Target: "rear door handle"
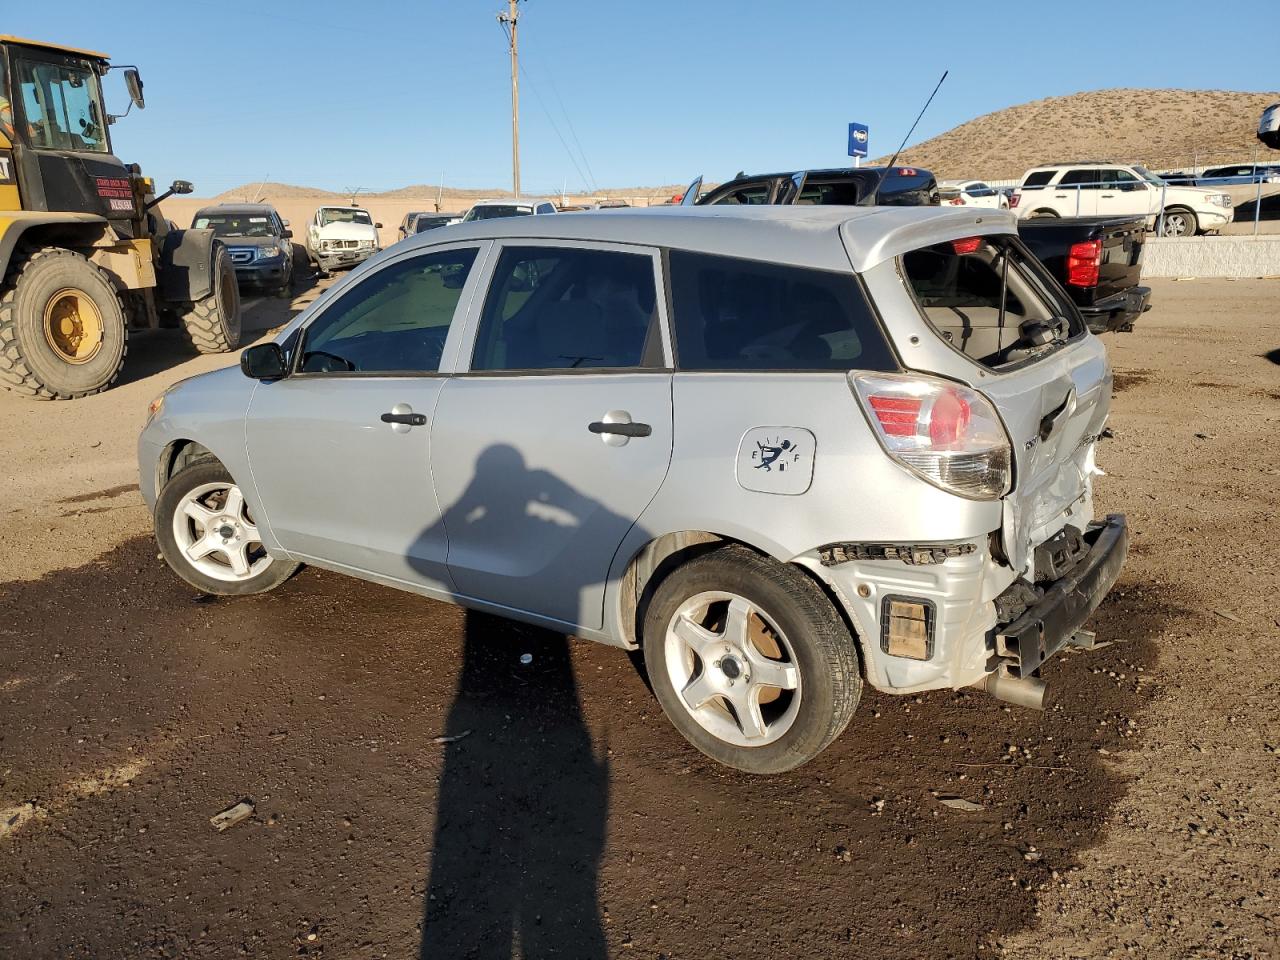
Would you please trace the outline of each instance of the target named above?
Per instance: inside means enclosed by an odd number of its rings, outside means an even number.
[[[646,423],[630,422],[611,422],[597,421],[589,424],[588,428],[593,434],[622,436],[630,438],[647,437],[652,434],[652,426]]]
[[[403,413],[388,412],[381,414],[380,418],[382,422],[390,424],[401,424],[409,426],[425,426],[427,422],[427,418],[424,414],[418,413]]]

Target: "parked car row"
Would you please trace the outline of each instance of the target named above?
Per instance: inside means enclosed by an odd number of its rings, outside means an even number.
[[[1199,174],[1176,171],[1159,174],[1160,179],[1172,185],[1214,186],[1266,183],[1280,183],[1280,164],[1264,164],[1245,163],[1232,165],[1209,167]]]
[[[1221,229],[1233,220],[1234,202],[1229,194],[1170,184],[1140,166],[1099,162],[1046,165],[1029,170],[1010,197],[1010,206],[1019,218],[1114,216],[1144,216],[1150,229],[1162,222],[1163,235],[1177,237]]]

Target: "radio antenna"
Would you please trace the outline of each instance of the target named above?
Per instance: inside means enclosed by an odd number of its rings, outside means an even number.
[[[889,162],[882,171],[876,185],[875,189],[871,195],[873,202],[879,198],[879,194],[882,184],[893,167],[895,162],[943,83],[949,74],[949,70],[944,72],[934,89]]]

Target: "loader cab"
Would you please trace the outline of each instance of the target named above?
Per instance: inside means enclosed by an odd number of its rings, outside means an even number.
[[[4,36],[0,39],[0,209],[95,214],[116,222],[117,230],[141,215],[129,168],[112,154],[109,132],[110,116],[106,113],[101,80],[110,67],[104,54]],[[137,101],[141,100],[139,81]]]

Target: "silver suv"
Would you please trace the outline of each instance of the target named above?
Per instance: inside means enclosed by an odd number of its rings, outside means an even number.
[[[789,770],[819,753],[849,723],[864,681],[890,694],[981,685],[996,696],[1039,707],[1042,662],[1067,644],[1090,645],[1082,625],[1118,576],[1128,541],[1122,516],[1095,522],[1090,485],[1113,382],[1102,343],[1086,331],[1073,304],[1017,239],[1012,216],[983,209],[810,207],[680,208],[483,221],[416,236],[388,250],[327,291],[274,340],[245,350],[240,366],[186,380],[155,400],[139,443],[141,490],[153,511],[160,551],[178,575],[208,594],[245,595],[280,587],[304,562],[644,653],[652,686],[670,721],[702,752],[733,767],[761,773]]]

